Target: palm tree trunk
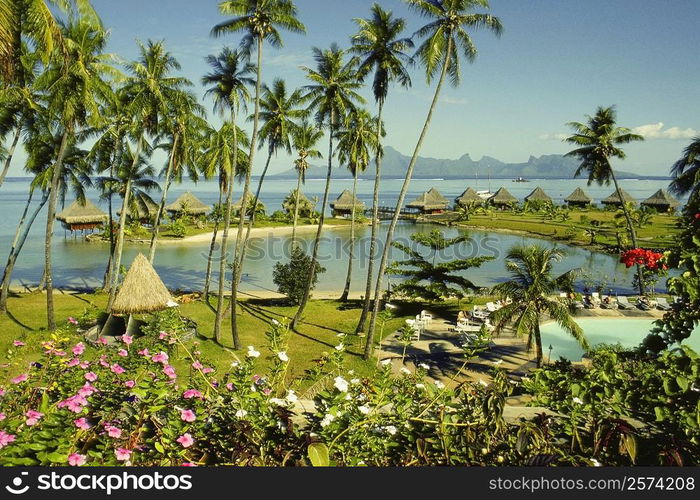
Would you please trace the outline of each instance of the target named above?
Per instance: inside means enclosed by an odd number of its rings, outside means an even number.
[[[164,187],[162,193],[161,201],[155,218],[149,252],[149,263],[154,264],[155,254],[159,232],[159,228],[165,207],[174,167],[175,160],[174,159],[179,137],[178,133],[175,133],[171,152],[164,182]]]
[[[534,336],[536,351],[536,362],[538,368],[542,366],[543,360],[543,350],[542,346],[541,333],[539,323],[536,323],[534,327]]]
[[[295,205],[293,219],[293,227],[291,240],[293,248],[296,243],[296,234],[298,221],[299,211],[300,190],[301,186],[302,173],[298,171],[297,188],[295,198]]]
[[[221,344],[221,327],[223,319],[224,309],[224,297],[223,297],[226,279],[226,267],[228,260],[228,242],[231,219],[231,212],[233,189],[233,175],[230,175],[228,186],[226,192],[226,206],[219,264],[218,300],[217,304],[214,331],[214,336],[217,342]],[[237,145],[237,133],[234,125],[234,151],[236,151]],[[235,173],[235,158],[234,165],[232,169]]]
[[[351,214],[351,234],[348,267],[344,289],[340,299],[342,303],[348,301],[351,285],[354,255],[355,237],[355,230],[356,208],[354,201],[356,199],[358,171],[355,169],[353,181],[353,206]]]
[[[114,192],[112,180],[110,180],[109,192],[108,195],[109,227],[110,253],[103,283],[103,288],[106,292],[109,288],[112,279],[115,247],[115,241],[113,229],[114,220],[113,207],[113,198]],[[115,164],[118,158],[121,140],[119,135],[116,141],[110,166],[110,179],[113,179],[115,175]]]
[[[612,166],[608,164],[612,179],[619,199],[621,203],[622,209],[627,225],[631,241],[634,248],[638,248],[638,244],[635,230],[626,203],[625,203],[616,177]],[[643,273],[640,265],[636,265],[639,293],[641,296],[645,295],[645,290],[643,280]]]
[[[389,226],[378,271],[374,293],[374,303],[364,351],[364,358],[369,359],[372,354],[376,325],[380,304],[380,297],[383,285],[383,279],[386,269],[394,232],[399,219],[401,210],[409,187],[416,162],[429,128],[449,66],[449,56],[452,50],[452,39],[449,38],[441,73],[429,111],[420,136],[407,170],[405,179],[400,192],[394,215]]]
[[[21,125],[18,125],[10,147],[6,158],[2,172],[0,174],[0,187],[1,187],[7,174],[9,170],[14,153],[20,137],[22,129]]]
[[[212,264],[213,255],[216,244],[220,222],[217,216],[215,223],[208,255],[204,291],[204,299],[207,303],[209,294],[211,282]],[[220,182],[219,189],[218,207],[221,208],[223,199],[223,190]]]
[[[120,272],[123,249],[126,220],[126,213],[130,198],[132,180],[129,176],[125,188],[125,193],[122,204],[115,254],[113,271],[107,310],[110,312],[116,297]],[[138,159],[138,154],[134,157]],[[137,153],[141,154],[138,150]]]
[[[384,100],[380,100],[378,108],[378,123],[376,136],[377,146],[377,154],[375,160],[376,173],[375,174],[373,199],[372,214],[372,223],[370,247],[368,261],[368,266],[365,295],[362,312],[356,328],[356,333],[364,332],[371,301],[376,247],[379,225],[378,215],[379,205],[379,197],[381,177],[381,167],[382,153],[381,142],[382,120],[384,104]]]
[[[237,312],[238,284],[242,275],[243,258],[245,251],[242,241],[245,217],[247,210],[247,200],[250,189],[250,185],[258,137],[259,127],[260,99],[262,79],[262,58],[263,42],[262,38],[258,37],[257,42],[257,57],[256,78],[255,99],[254,104],[253,127],[249,156],[249,166],[246,176],[240,214],[239,215],[239,226],[236,241],[236,249],[234,259],[231,304],[231,332],[235,350],[241,349],[236,314]],[[254,209],[252,218],[254,218]]]
[[[52,258],[51,249],[58,195],[63,167],[63,163],[68,145],[69,129],[64,130],[56,162],[54,167],[49,197],[48,204],[48,209],[44,248],[45,258],[44,274],[47,298],[47,326],[50,331],[54,331],[56,327],[54,308],[52,270]]]
[[[329,195],[332,173],[333,140],[335,121],[335,110],[331,110],[329,129],[329,148],[328,165],[326,181],[319,222],[313,246],[311,264],[313,266],[309,273],[307,284],[302,299],[291,324],[291,329],[296,329],[310,297],[311,289],[315,276],[315,265],[317,262],[319,246],[323,228],[325,221],[325,215]]]
[[[44,192],[42,199],[39,204],[31,215],[28,221],[26,221],[26,216],[33,194],[33,190],[30,190],[30,194],[17,230],[13,243],[3,274],[2,282],[0,282],[0,312],[7,312],[7,303],[12,276],[15,264],[24,245],[30,230],[38,215],[45,205],[48,200],[48,193]]]

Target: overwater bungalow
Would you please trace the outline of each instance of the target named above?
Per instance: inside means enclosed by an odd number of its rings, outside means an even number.
[[[356,216],[363,213],[366,207],[365,203],[360,201],[356,196],[354,198],[350,190],[345,189],[341,194],[334,202],[330,203],[330,206],[332,210],[333,217],[339,218],[352,216],[353,206],[355,211]]]
[[[56,215],[56,219],[62,222],[63,228],[72,232],[77,231],[95,230],[105,224],[108,220],[109,216],[90,201],[86,199],[83,205],[77,199],[68,207]]]
[[[482,205],[485,201],[473,188],[469,187],[455,200],[457,206],[465,206]]]
[[[298,216],[303,218],[306,217],[310,217],[313,212],[315,205],[303,192],[299,192],[298,207]],[[286,197],[282,204],[282,209],[292,216],[295,211],[295,207],[297,190],[295,189]]]
[[[206,215],[211,209],[211,207],[203,203],[194,195],[190,192],[187,192],[182,195],[173,203],[165,207],[165,209],[171,216],[179,214],[194,216]]]
[[[650,197],[642,202],[640,205],[652,208],[661,213],[673,212],[681,203],[663,189],[660,189]]]
[[[564,201],[567,203],[570,208],[578,207],[579,208],[584,208],[588,207],[592,204],[593,200],[586,194],[584,190],[579,187],[574,190]]]
[[[615,190],[610,196],[602,200],[601,203],[606,206],[621,207],[622,203],[618,194]],[[622,189],[620,189],[620,193],[625,204],[630,203],[636,205],[637,201],[628,193]]]
[[[542,188],[538,186],[527,196],[523,199],[527,202],[543,205],[553,205],[554,203],[553,199],[548,195],[546,193]]]
[[[232,204],[232,210],[233,214],[237,216],[240,214],[243,204],[243,195],[237,201]],[[252,193],[249,192],[246,197],[246,210],[249,215],[252,211],[251,208],[253,204],[255,197]],[[266,206],[258,199],[255,209],[255,213],[260,214],[260,213],[264,214],[266,210]]]
[[[436,188],[431,188],[430,190],[424,193],[415,200],[406,205],[407,208],[416,209],[425,214],[437,214],[444,213],[447,209],[449,205],[449,200],[442,195]]]
[[[509,208],[518,203],[518,199],[513,196],[506,188],[502,187],[492,196],[488,199],[488,203],[489,203],[498,208]]]

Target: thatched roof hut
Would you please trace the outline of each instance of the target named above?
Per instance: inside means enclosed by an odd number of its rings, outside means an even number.
[[[616,189],[609,197],[602,200],[602,205],[618,206],[622,205]],[[620,193],[625,204],[631,203],[636,204],[636,200],[628,193],[622,189],[620,189]]]
[[[586,207],[591,204],[593,200],[579,187],[574,190],[564,201],[570,206]]]
[[[64,227],[70,231],[83,230],[90,230],[99,227],[108,221],[109,216],[90,201],[86,199],[84,205],[77,200],[60,213],[56,215],[56,219],[62,222]]]
[[[431,188],[430,190],[424,193],[416,199],[406,205],[407,208],[419,209],[423,213],[440,213],[446,210],[449,205],[449,200],[442,195],[436,188]]]
[[[364,211],[366,207],[365,203],[361,201],[355,196],[353,196],[352,192],[347,189],[345,189],[335,201],[330,203],[331,208],[334,216],[346,216],[351,215],[354,207],[356,214]]]
[[[140,314],[160,311],[176,305],[171,295],[153,267],[143,254],[139,254],[134,260],[116,296],[111,312],[115,314]]]
[[[473,205],[477,204],[480,205],[484,203],[484,199],[478,195],[476,191],[472,188],[468,187],[459,197],[455,199],[456,204],[463,206]]]
[[[548,195],[546,193],[542,188],[538,186],[527,196],[523,199],[527,202],[532,202],[544,204],[553,204],[553,199]]]
[[[187,215],[203,215],[207,213],[211,210],[211,207],[206,205],[190,192],[187,192],[182,195],[173,203],[165,207],[166,211],[172,214],[183,213]]]
[[[255,196],[250,192],[248,192],[246,198],[246,211],[250,214],[253,203]],[[243,204],[243,195],[237,201],[232,204],[232,208],[233,212],[237,214],[241,211]],[[259,213],[265,212],[266,208],[264,204],[259,200],[257,202],[257,206],[255,211]]]
[[[488,202],[496,206],[503,207],[508,207],[514,205],[518,203],[518,199],[513,196],[506,188],[502,187],[492,196],[488,200]]]
[[[660,212],[667,212],[670,210],[674,210],[681,205],[679,201],[672,197],[669,193],[662,189],[660,189],[650,197],[641,203],[642,206],[653,208]]]
[[[303,192],[299,191],[298,208],[298,212],[299,216],[304,217],[310,216],[314,209],[315,205]],[[285,199],[282,204],[283,210],[290,214],[294,214],[297,192],[296,188],[290,192],[290,193]]]

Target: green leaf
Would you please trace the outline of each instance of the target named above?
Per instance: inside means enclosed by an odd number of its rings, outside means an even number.
[[[48,392],[44,391],[42,394],[41,400],[40,407],[39,411],[44,414],[48,413],[49,406],[50,402]]]
[[[160,441],[156,441],[154,447],[155,445],[155,448],[159,453],[164,454],[165,452],[164,448]]]
[[[573,397],[578,397],[580,393],[581,389],[580,385],[578,384],[572,384],[571,387],[571,393]]]
[[[623,436],[622,441],[624,448],[631,460],[633,464],[636,464],[637,448],[637,442],[635,436],[631,434],[627,434]]]
[[[689,386],[689,382],[686,378],[681,376],[677,376],[676,378],[676,382],[683,392],[687,391]]]
[[[655,413],[657,423],[658,422],[661,422],[665,420],[663,409],[657,406],[653,408]]]
[[[313,443],[308,446],[307,452],[309,459],[314,467],[328,467],[330,462],[329,459],[329,451],[327,446],[323,443]]]

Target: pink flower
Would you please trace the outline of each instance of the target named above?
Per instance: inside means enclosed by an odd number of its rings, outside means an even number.
[[[203,366],[199,361],[194,361],[196,362],[192,363],[192,368],[199,370],[200,370],[204,367]]]
[[[2,388],[0,388],[0,397],[4,396],[5,394],[5,390]]]
[[[136,384],[137,383],[133,380],[129,380],[124,383],[124,385],[128,388],[133,388]]]
[[[98,377],[97,376],[94,372],[89,372],[85,374],[84,377],[87,381],[92,382],[96,381]]]
[[[176,441],[181,444],[184,448],[188,448],[194,444],[194,440],[190,434],[188,433],[184,433],[186,434],[180,436]]]
[[[0,421],[5,420],[6,416],[5,413],[1,412],[0,413]]]
[[[262,390],[263,394],[268,395],[272,393],[272,389],[270,388],[266,388]]]
[[[190,462],[185,462],[180,465],[183,467],[196,467],[196,465]]]
[[[78,390],[78,394],[79,396],[84,398],[88,397],[98,390],[97,389],[89,383],[87,383]]]
[[[118,375],[119,375],[125,372],[125,369],[123,368],[119,365],[115,363],[116,364],[111,365],[110,370],[114,373]]]
[[[151,358],[152,361],[157,363],[161,363],[165,364],[169,360],[169,356],[164,352],[162,351],[157,354],[153,355]]]
[[[133,336],[129,336],[128,334],[124,334],[121,338],[122,342],[127,345],[131,345],[133,341]]]
[[[74,423],[76,427],[82,430],[87,430],[91,428],[91,427],[87,421],[87,419],[83,417],[80,418],[76,419],[75,418]]]
[[[68,317],[67,320],[70,323],[74,325],[78,325],[78,321],[74,318],[72,317]]]
[[[81,369],[87,369],[90,365],[90,363],[86,361],[82,361],[84,362],[81,362],[79,366],[80,366]]]
[[[83,406],[87,405],[87,401],[84,396],[78,394],[60,402],[57,405],[58,408],[62,408],[66,407],[70,411],[75,413],[79,413],[83,410]]]
[[[159,339],[162,340],[166,338],[167,338],[168,334],[166,332],[162,331],[159,334]]]
[[[17,347],[22,347],[26,345],[24,342],[18,340],[14,340],[13,343],[14,346]]]
[[[43,413],[34,410],[30,410],[25,413],[27,419],[24,423],[28,426],[33,426],[37,424],[38,422],[44,415]]]
[[[69,465],[74,466],[81,466],[85,464],[86,462],[86,456],[76,453],[72,454],[68,456],[68,461]]]
[[[77,344],[72,348],[72,351],[75,356],[79,356],[83,354],[85,350],[85,346],[82,342]]]
[[[22,374],[12,379],[11,378],[11,383],[16,384],[18,384],[24,382],[28,380],[28,374],[24,373],[26,374]]]
[[[228,389],[226,390],[233,391],[234,387],[232,383],[227,383],[225,387]]]
[[[150,356],[149,350],[146,348],[143,349],[138,351],[138,353],[139,355],[147,357]]]
[[[97,342],[103,345],[107,345],[108,342],[106,338],[104,337],[100,337]]]
[[[128,351],[124,350],[125,349],[121,349],[118,351],[118,355],[122,357],[127,357],[128,355]]]
[[[207,368],[203,368],[202,371],[203,374],[208,374],[214,372],[214,369],[209,367],[205,367]]]
[[[72,358],[67,365],[67,367],[74,367],[79,365],[80,364],[80,360],[77,358]]]
[[[171,379],[175,379],[176,377],[176,373],[174,368],[170,365],[166,365],[163,369],[163,372]]]
[[[1,430],[0,431],[0,449],[15,441],[16,436],[12,434],[6,433],[5,431]]]
[[[183,397],[184,399],[199,398],[203,398],[203,396],[201,392],[197,390],[193,389],[188,389],[183,393]]]
[[[118,461],[124,461],[129,460],[132,452],[131,450],[123,448],[119,448],[115,451],[115,455]]]
[[[105,429],[107,432],[109,437],[116,438],[120,438],[122,433],[122,430],[118,428],[111,425],[105,425]]]
[[[186,422],[194,422],[196,419],[196,415],[192,410],[188,409],[181,411],[181,419]]]

